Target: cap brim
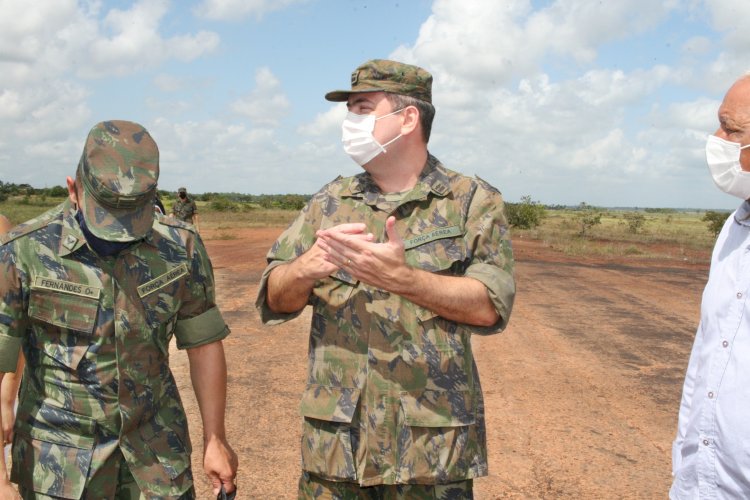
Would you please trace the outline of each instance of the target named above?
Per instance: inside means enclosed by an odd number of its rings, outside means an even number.
[[[351,94],[369,93],[376,92],[384,92],[385,90],[381,88],[368,88],[370,89],[346,90],[338,90],[329,92],[325,95],[325,99],[329,101],[336,102],[346,102]]]
[[[149,202],[140,207],[135,208],[119,209],[101,206],[93,197],[87,194],[84,187],[80,205],[87,227],[94,236],[110,242],[126,242],[138,240],[144,238],[152,228],[154,217],[154,211],[153,204]]]

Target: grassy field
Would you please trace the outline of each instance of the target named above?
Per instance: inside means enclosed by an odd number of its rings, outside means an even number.
[[[699,211],[649,212],[637,212],[644,216],[642,226],[634,233],[625,215],[632,212],[613,210],[601,211],[601,223],[588,229],[585,237],[581,236],[580,211],[563,209],[565,210],[548,210],[542,222],[538,227],[528,230],[512,229],[512,239],[524,238],[540,241],[558,251],[570,256],[625,256],[642,259],[657,258],[673,258],[685,260],[695,255],[710,252],[715,238],[702,218],[704,213]],[[293,210],[265,209],[249,204],[236,203],[228,210],[212,210],[210,203],[199,202],[200,226],[217,230],[212,237],[216,239],[232,239],[232,230],[236,228],[269,227],[283,227],[289,224],[299,212]],[[34,217],[61,202],[61,199],[32,197],[12,198],[0,204],[0,213],[5,215],[14,223],[19,223]],[[172,200],[164,200],[168,212]]]
[[[636,232],[632,231],[626,215],[634,212],[615,210],[605,210],[601,212],[601,223],[586,230],[586,236],[581,236],[580,212],[573,210],[548,210],[544,219],[538,227],[528,230],[512,229],[512,238],[527,238],[541,241],[564,254],[575,256],[628,256],[634,258],[678,258],[684,260],[692,255],[709,252],[713,246],[715,239],[706,222],[702,221],[703,211],[647,212],[637,212],[644,217],[642,226]]]

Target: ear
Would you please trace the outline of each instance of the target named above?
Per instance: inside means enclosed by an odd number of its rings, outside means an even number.
[[[421,128],[420,118],[420,114],[418,109],[414,106],[407,106],[402,112],[403,120],[401,128],[401,134],[405,136]]]
[[[76,186],[75,181],[72,177],[68,176],[66,179],[66,183],[68,190],[69,198],[73,204],[78,205],[78,199]]]

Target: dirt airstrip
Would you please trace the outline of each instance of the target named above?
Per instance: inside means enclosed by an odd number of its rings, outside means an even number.
[[[709,254],[659,261],[599,260],[565,257],[537,241],[514,240],[518,293],[509,328],[500,335],[473,338],[487,409],[490,476],[474,481],[477,499],[516,498],[665,498],[670,484],[670,454],[683,377],[698,319],[700,296],[707,277]],[[229,372],[227,433],[240,459],[238,499],[294,499],[299,471],[299,397],[304,386],[309,310],[296,320],[274,327],[263,327],[253,305],[265,255],[282,228],[233,230],[233,239],[211,239],[214,234],[209,227],[203,233],[215,269],[219,305],[233,332],[225,341]],[[211,498],[202,468],[201,422],[190,383],[185,353],[175,351],[171,361],[190,420],[194,447],[193,460],[199,498]]]

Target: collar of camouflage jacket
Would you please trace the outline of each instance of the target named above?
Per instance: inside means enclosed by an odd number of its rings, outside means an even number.
[[[423,199],[431,192],[440,197],[447,195],[450,191],[448,174],[445,168],[437,158],[428,153],[427,161],[420,175],[418,183],[414,187],[403,199],[401,203]],[[377,205],[382,194],[369,173],[365,172],[351,178],[347,186],[342,189],[342,196],[361,197],[369,204]]]
[[[86,244],[86,240],[82,230],[76,220],[75,216],[77,209],[69,199],[64,202],[63,209],[61,238],[59,244],[58,255],[62,256],[66,256],[73,253]],[[153,229],[146,234],[144,241],[154,246],[153,235]]]

